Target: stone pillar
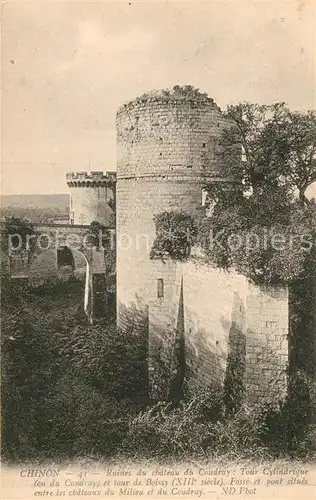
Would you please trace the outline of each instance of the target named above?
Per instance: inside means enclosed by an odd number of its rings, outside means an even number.
[[[106,316],[107,308],[106,270],[104,250],[92,249],[90,251],[84,253],[87,263],[84,302],[84,310],[89,320],[90,324],[94,324],[95,321]]]

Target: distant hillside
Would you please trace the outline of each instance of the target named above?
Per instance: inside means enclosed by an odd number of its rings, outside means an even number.
[[[23,217],[35,222],[48,222],[53,217],[63,214],[68,214],[69,210],[69,194],[61,194],[49,195],[50,194],[35,195],[29,194],[31,195],[1,195],[1,217]]]
[[[27,194],[17,195],[1,195],[1,206],[4,207],[9,206],[13,206],[21,208],[38,207],[46,208],[48,207],[58,209],[62,211],[68,211],[69,201],[69,194]]]

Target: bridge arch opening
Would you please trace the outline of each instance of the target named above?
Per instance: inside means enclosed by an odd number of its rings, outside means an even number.
[[[57,249],[57,267],[59,270],[63,267],[68,267],[72,269],[73,271],[75,268],[75,262],[74,257],[72,251],[69,247],[65,246],[64,246]]]
[[[66,246],[64,246],[57,249],[51,248],[36,252],[30,259],[28,270],[29,277],[34,281],[46,281],[52,279],[59,279],[63,281],[73,275],[84,282],[87,267],[86,258],[80,250],[72,249]]]

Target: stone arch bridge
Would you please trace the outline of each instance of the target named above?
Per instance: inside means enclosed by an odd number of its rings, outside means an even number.
[[[0,222],[1,244],[1,274],[11,279],[30,280],[36,278],[50,277],[62,268],[69,267],[73,272],[77,267],[84,271],[85,275],[84,310],[91,324],[101,315],[106,315],[107,295],[108,285],[113,283],[114,277],[107,258],[107,253],[102,244],[102,235],[97,236],[97,240],[91,241],[90,227],[86,225],[80,225],[32,224],[33,230],[32,234],[28,235],[23,240],[22,235],[9,233],[5,222]],[[110,247],[110,251],[114,250],[115,234],[113,228],[104,228],[109,236],[108,240]]]

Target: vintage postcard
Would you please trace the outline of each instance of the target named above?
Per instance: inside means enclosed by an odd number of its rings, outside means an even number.
[[[306,0],[273,1],[7,1],[1,1],[1,324],[2,450],[1,497],[5,500],[110,498],[195,499],[314,499],[316,486],[316,205],[315,2]]]

